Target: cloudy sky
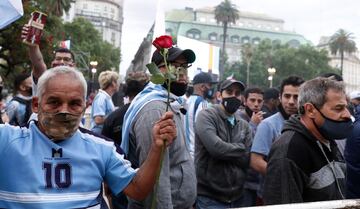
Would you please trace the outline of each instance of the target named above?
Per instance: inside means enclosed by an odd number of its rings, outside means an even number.
[[[353,33],[356,38],[358,48],[360,48],[360,1],[356,0],[291,0],[287,1],[281,0],[232,0],[232,3],[236,4],[239,10],[252,12],[263,13],[276,18],[280,18],[285,21],[284,30],[293,31],[302,35],[313,43],[317,44],[321,36],[329,36],[336,32],[338,29],[342,28]],[[124,0],[124,19],[122,41],[122,60],[119,73],[124,74],[135,54],[141,42],[149,30],[155,19],[156,4],[157,0]],[[170,10],[175,8],[182,9],[186,7],[198,8],[217,5],[223,0],[163,0],[164,10]]]

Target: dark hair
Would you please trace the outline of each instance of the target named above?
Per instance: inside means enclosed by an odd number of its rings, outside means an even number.
[[[54,55],[57,53],[70,53],[71,55],[71,59],[72,57],[73,62],[75,62],[75,57],[72,51],[66,48],[59,48],[54,51]]]
[[[329,72],[331,73],[326,73],[320,74],[319,78],[320,77],[328,78],[332,79],[336,81],[343,81],[343,80],[342,76],[339,75],[335,73],[333,73]]]
[[[144,83],[136,80],[128,80],[124,86],[123,89],[124,95],[130,97],[134,97],[140,92],[144,89]]]
[[[298,76],[290,76],[282,80],[280,87],[280,95],[282,95],[283,91],[285,86],[289,85],[297,87],[301,85],[301,84],[305,82],[304,79]]]
[[[257,87],[252,87],[250,88],[246,88],[244,94],[245,99],[247,99],[250,93],[261,94],[263,95],[265,93],[262,91],[263,90]]]
[[[19,90],[20,86],[24,80],[26,80],[29,76],[30,78],[30,74],[28,73],[22,73],[18,75],[17,75],[14,80],[13,84],[14,86],[14,90],[17,91]]]

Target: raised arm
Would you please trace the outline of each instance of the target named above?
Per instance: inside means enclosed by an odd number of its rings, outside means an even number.
[[[29,57],[31,62],[33,66],[32,71],[32,75],[35,82],[36,83],[39,77],[44,73],[47,68],[47,67],[44,61],[42,54],[38,45],[28,45],[29,49]],[[21,38],[23,39],[27,36],[28,32],[28,26],[27,24],[23,26]]]

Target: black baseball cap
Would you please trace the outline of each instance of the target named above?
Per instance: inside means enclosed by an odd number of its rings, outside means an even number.
[[[177,47],[173,47],[168,50],[168,56],[167,60],[168,62],[172,62],[176,60],[180,55],[183,55],[188,63],[192,63],[195,61],[196,57],[195,53],[190,49],[187,49],[183,50]],[[159,50],[157,50],[153,53],[152,57],[151,62],[153,62],[157,65],[161,64],[163,61],[164,60],[162,55],[161,55]]]
[[[199,72],[201,73],[196,74],[194,78],[193,79],[192,83],[195,85],[195,84],[206,83],[214,84],[218,82],[216,80],[215,82],[212,78],[211,74],[203,72]]]
[[[222,91],[226,89],[233,84],[235,84],[239,86],[241,91],[244,91],[245,87],[245,85],[240,81],[233,79],[227,79],[223,81],[222,82],[220,86],[220,91]]]

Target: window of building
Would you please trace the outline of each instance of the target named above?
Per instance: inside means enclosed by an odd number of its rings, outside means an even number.
[[[217,33],[213,32],[214,33],[210,33],[209,36],[209,40],[213,41],[217,41]]]
[[[244,25],[244,23],[242,22],[238,22],[238,25],[241,27],[245,26]]]
[[[197,29],[193,28],[191,29],[186,32],[186,36],[190,38],[199,39],[200,39],[201,35],[201,31]]]
[[[260,38],[256,37],[257,38],[253,38],[252,41],[253,44],[258,45],[260,42]]]
[[[220,35],[220,40],[223,41],[224,40],[224,36],[222,35]],[[226,40],[225,38],[226,42],[228,39],[228,35],[226,35]]]
[[[200,17],[200,22],[206,22],[206,18],[204,17]]]
[[[231,36],[231,42],[235,43],[239,43],[240,41],[240,37],[237,35],[233,35],[235,36]]]
[[[115,9],[113,8],[111,8],[111,13],[115,13]]]
[[[250,21],[247,25],[248,27],[252,28],[253,26],[253,25]]]
[[[291,47],[292,47],[296,48],[300,46],[300,42],[297,40],[293,39],[288,42],[286,43]]]
[[[83,9],[88,9],[88,4],[86,3],[83,4]]]
[[[243,38],[242,36],[241,42],[244,44],[249,43],[250,39],[248,36],[244,36]]]
[[[259,24],[258,23],[257,28],[261,29],[263,27],[261,26],[263,25]]]
[[[280,28],[278,27],[273,28],[276,30],[274,31],[280,31]]]
[[[172,35],[173,30],[171,28],[167,28],[166,31],[167,36],[168,35]]]
[[[216,21],[213,17],[212,19],[210,19],[211,24],[212,23],[216,23]]]
[[[272,44],[275,45],[280,45],[281,43],[282,42],[278,39],[276,39],[272,41]]]

